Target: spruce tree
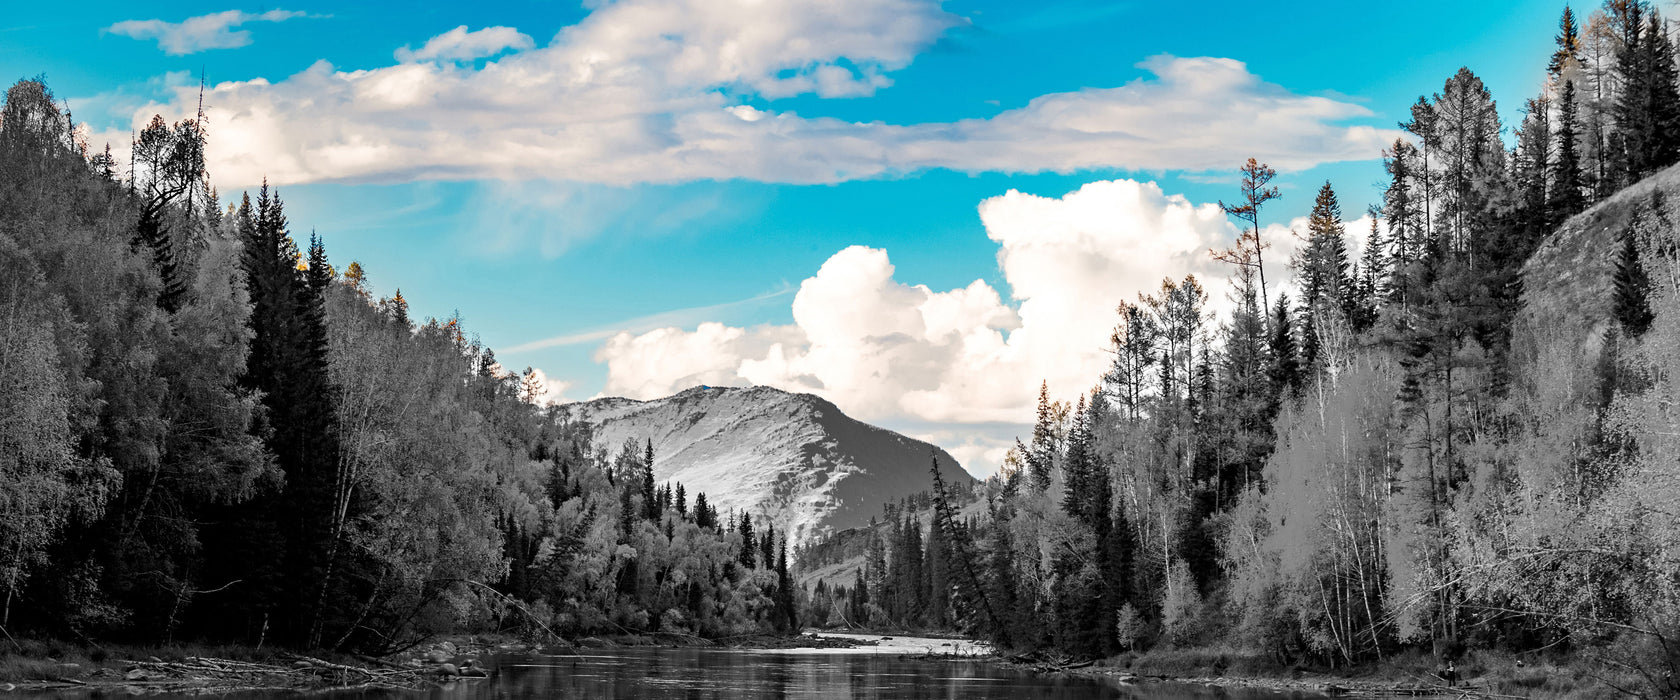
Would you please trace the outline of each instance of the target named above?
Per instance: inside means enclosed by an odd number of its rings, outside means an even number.
[[[1585,207],[1583,178],[1577,141],[1576,123],[1578,118],[1576,83],[1571,79],[1565,79],[1560,92],[1555,147],[1556,158],[1551,167],[1552,184],[1548,206],[1554,217],[1554,224],[1578,213]]]
[[[704,492],[698,492],[695,498],[694,509],[694,521],[697,526],[704,529],[710,529],[716,527],[715,513],[709,506]]]
[[[738,558],[740,565],[747,568],[756,568],[756,551],[759,545],[753,529],[750,513],[743,512],[737,528],[741,538],[741,545]]]
[[[777,579],[776,592],[774,602],[776,628],[785,634],[797,633],[800,624],[794,598],[794,584],[788,568],[786,544],[784,540],[776,551],[774,568]]]
[[[1650,279],[1641,261],[1634,231],[1624,232],[1614,277],[1614,317],[1626,336],[1637,339],[1648,331],[1655,318],[1649,304]]]
[[[1559,31],[1555,38],[1557,49],[1551,57],[1548,66],[1548,72],[1554,76],[1561,75],[1571,62],[1579,65],[1581,53],[1579,30],[1571,8],[1566,5],[1559,20]]]
[[[1272,360],[1270,376],[1275,393],[1281,399],[1297,396],[1302,386],[1299,356],[1290,302],[1287,294],[1280,294],[1272,315],[1273,321],[1270,342],[1270,353]]]
[[[1046,381],[1041,385],[1031,447],[1023,456],[1027,459],[1032,485],[1041,492],[1049,488],[1055,459],[1054,430],[1053,419]]]
[[[641,491],[643,502],[643,517],[651,521],[658,520],[662,515],[659,500],[656,495],[656,483],[654,477],[653,464],[654,454],[650,438],[645,442],[645,449],[641,467]]]

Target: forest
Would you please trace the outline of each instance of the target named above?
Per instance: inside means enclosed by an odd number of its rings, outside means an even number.
[[[1118,306],[1110,369],[1086,395],[1057,400],[1042,389],[1034,428],[984,488],[985,515],[960,518],[946,496],[916,516],[894,511],[852,548],[869,552],[858,578],[813,592],[814,619],[889,627],[960,628],[1010,649],[1049,650],[1087,659],[1150,649],[1220,648],[1266,656],[1279,664],[1347,668],[1418,650],[1448,663],[1468,649],[1574,652],[1633,673],[1654,696],[1680,693],[1680,440],[1680,231],[1668,193],[1679,186],[1680,115],[1674,45],[1663,19],[1646,2],[1611,0],[1584,21],[1564,10],[1540,94],[1526,101],[1508,149],[1493,97],[1473,72],[1463,68],[1411,107],[1403,138],[1384,153],[1388,182],[1371,231],[1348,231],[1333,184],[1323,183],[1291,260],[1266,257],[1264,206],[1280,197],[1272,169],[1250,158],[1228,213],[1247,227],[1231,250],[1209,252],[1235,275],[1229,314],[1210,313],[1208,292],[1194,276],[1163,281],[1158,291]],[[1267,264],[1292,268],[1298,293],[1267,287]]]
[[[508,371],[454,319],[413,321],[400,291],[377,298],[369,272],[356,262],[336,270],[318,237],[294,237],[279,192],[266,186],[223,204],[204,167],[204,115],[170,124],[158,117],[135,138],[129,172],[118,172],[111,152],[92,152],[42,80],[22,80],[8,89],[0,122],[0,442],[0,645],[19,636],[154,645],[186,641],[389,654],[442,633],[502,629],[539,637],[634,633],[714,638],[793,631],[799,626],[784,537],[745,514],[721,513],[680,484],[656,484],[652,444],[593,445],[589,428],[535,405],[539,376]]]

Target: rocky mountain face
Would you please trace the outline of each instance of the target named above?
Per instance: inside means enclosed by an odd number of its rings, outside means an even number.
[[[807,394],[794,394],[767,387],[736,388],[700,387],[650,402],[611,397],[566,405],[560,409],[569,420],[582,420],[595,427],[594,444],[616,450],[628,440],[653,441],[656,480],[683,483],[690,498],[699,491],[721,512],[733,509],[768,518],[796,544],[827,532],[863,525],[880,513],[882,504],[932,487],[931,465],[936,459],[940,475],[949,483],[966,485],[974,481],[949,454],[936,446],[854,420],[826,400]]]

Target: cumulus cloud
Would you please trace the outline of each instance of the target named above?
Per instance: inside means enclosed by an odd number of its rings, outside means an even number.
[[[891,84],[889,76],[962,21],[934,0],[859,0],[852,2],[721,0],[625,0],[600,4],[582,21],[559,32],[549,44],[477,63],[461,61],[527,45],[513,28],[454,29],[413,50],[398,51],[402,63],[369,70],[341,71],[324,62],[276,82],[260,79],[219,84],[206,96],[217,131],[210,145],[210,169],[224,186],[327,181],[387,182],[420,179],[547,179],[617,184],[739,178],[778,183],[825,183],[942,168],[964,171],[1035,172],[1106,168],[1199,171],[1232,167],[1232,153],[1251,154],[1287,171],[1330,161],[1374,158],[1394,132],[1344,123],[1371,113],[1347,101],[1297,94],[1264,81],[1233,59],[1159,56],[1139,64],[1150,74],[1119,87],[1045,95],[995,116],[939,123],[897,124],[806,116],[775,108],[775,99],[807,94],[831,98],[867,96]],[[195,91],[184,91],[135,115],[141,123],[154,111],[184,116],[197,106]]]
[[[233,29],[244,24],[254,22],[278,22],[306,15],[302,12],[276,9],[254,14],[236,10],[231,10],[193,17],[174,23],[157,19],[120,21],[108,27],[103,31],[142,40],[156,40],[160,49],[170,55],[184,55],[212,49],[237,48],[252,44],[250,31]]]
[[[466,24],[431,38],[418,51],[404,47],[397,50],[394,56],[403,63],[419,61],[469,61],[496,55],[507,50],[523,50],[532,48],[535,44],[530,37],[510,27],[496,26],[469,32]]]

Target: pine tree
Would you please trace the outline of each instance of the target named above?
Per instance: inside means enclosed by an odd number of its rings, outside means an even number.
[[[1110,393],[1126,411],[1128,417],[1134,420],[1140,419],[1151,374],[1149,370],[1159,359],[1157,345],[1160,335],[1159,325],[1154,317],[1138,304],[1122,301],[1118,309],[1120,320],[1111,338],[1115,358],[1109,372],[1104,378]],[[1239,266],[1239,273],[1245,273],[1250,268]]]
[[[1302,364],[1309,376],[1317,373],[1322,348],[1320,326],[1348,319],[1355,313],[1344,226],[1338,200],[1328,180],[1320,189],[1309,217],[1307,242],[1294,262],[1302,277],[1302,326],[1303,343]]]
[[[1623,234],[1621,247],[1614,276],[1614,317],[1625,335],[1632,338],[1638,338],[1648,331],[1655,318],[1649,304],[1650,279],[1641,261],[1634,231],[1630,230]]]
[[[1555,38],[1557,49],[1551,57],[1548,66],[1548,72],[1554,76],[1561,75],[1572,63],[1579,65],[1581,58],[1581,47],[1578,27],[1571,8],[1566,5],[1559,20],[1559,31]]]
[[[694,521],[697,526],[704,529],[710,529],[715,528],[716,524],[715,514],[709,506],[704,492],[698,492],[695,498],[694,507]]]
[[[1220,205],[1227,215],[1236,217],[1248,224],[1244,238],[1239,240],[1237,249],[1240,254],[1246,239],[1248,251],[1252,253],[1254,266],[1258,273],[1262,299],[1267,296],[1263,262],[1263,250],[1268,246],[1261,241],[1259,210],[1267,202],[1281,197],[1279,189],[1267,185],[1276,175],[1275,170],[1251,157],[1241,169],[1243,176],[1241,187],[1242,200],[1237,204],[1229,205],[1221,201]]]
[[[756,568],[756,551],[759,545],[755,537],[750,514],[743,512],[736,529],[740,533],[741,543],[738,559],[741,566],[748,568]]]
[[[1085,399],[1082,395],[1078,401],[1074,416],[1073,428],[1068,437],[1068,447],[1063,466],[1065,477],[1064,493],[1062,506],[1065,513],[1075,518],[1089,522],[1088,501],[1090,497],[1091,436],[1088,425]]]
[[[1389,277],[1388,264],[1394,257],[1388,252],[1389,242],[1385,240],[1374,212],[1371,227],[1357,269],[1355,315],[1351,320],[1355,333],[1363,333],[1376,325],[1379,300],[1386,296],[1383,285]]]
[[[1303,383],[1290,302],[1287,294],[1280,294],[1272,315],[1273,320],[1270,347],[1272,362],[1270,377],[1277,396],[1284,398],[1298,396]]]
[[[1548,207],[1554,217],[1554,223],[1579,213],[1585,206],[1583,176],[1577,144],[1577,92],[1574,80],[1565,79],[1560,94],[1555,148],[1556,158],[1552,164],[1551,175],[1552,185]]]
[[[1031,447],[1025,453],[1033,486],[1040,491],[1047,490],[1050,486],[1055,457],[1055,443],[1053,417],[1046,382],[1042,382],[1038,402],[1037,416],[1035,421]]]
[[[759,554],[758,561],[762,562],[766,568],[771,567],[775,561],[776,535],[775,527],[772,521],[765,519],[763,523],[763,530],[759,542]]]
[[[644,519],[655,521],[662,515],[659,500],[656,495],[656,483],[654,477],[653,463],[654,455],[650,438],[645,443],[644,455],[641,466],[641,489]]]
[[[794,598],[794,583],[788,569],[787,548],[785,541],[776,550],[774,568],[777,579],[776,592],[774,602],[774,617],[777,629],[785,634],[798,632],[800,624]]]
[[[1419,209],[1414,187],[1417,149],[1405,141],[1397,139],[1394,144],[1385,154],[1385,169],[1390,177],[1390,183],[1384,194],[1383,214],[1388,224],[1390,256],[1387,267],[1389,277],[1386,281],[1390,299],[1403,306],[1408,298],[1408,290],[1399,282],[1405,269],[1418,258],[1421,241],[1424,235],[1423,214]]]

